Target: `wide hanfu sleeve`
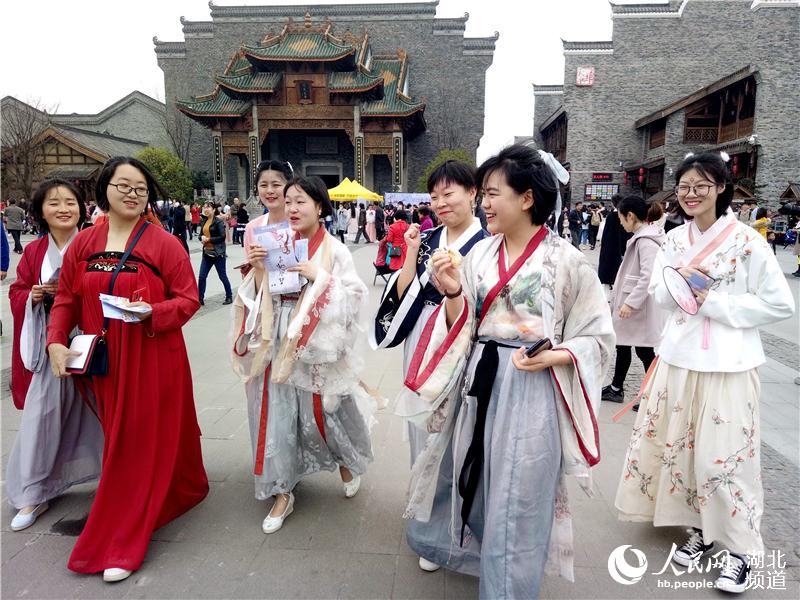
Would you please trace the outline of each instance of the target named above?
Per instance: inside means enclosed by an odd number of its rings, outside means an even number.
[[[431,421],[443,422],[446,416],[439,410],[459,383],[465,370],[467,357],[477,323],[475,308],[476,304],[475,279],[475,252],[470,252],[462,264],[462,308],[455,322],[448,328],[446,316],[446,298],[428,319],[410,363],[404,384],[397,398],[395,413],[419,426],[425,425],[430,430],[439,429]]]
[[[81,255],[84,244],[80,233],[77,238],[70,244],[64,256],[58,282],[58,291],[51,309],[48,330],[47,346],[56,343],[69,347],[69,335],[79,323],[82,298],[74,288]]]
[[[401,297],[397,292],[397,283],[401,271],[396,271],[389,280],[382,295],[381,300],[374,317],[369,337],[370,344],[373,349],[377,349],[395,347],[404,341],[413,329],[420,317],[424,304],[423,288],[417,271]]]
[[[586,490],[591,484],[588,469],[600,461],[599,433],[596,415],[599,409],[603,378],[609,367],[610,352],[616,342],[609,308],[597,275],[584,257],[567,256],[565,252],[561,257],[556,276],[555,297],[556,308],[553,329],[554,349],[566,351],[570,355],[571,364],[553,366],[551,372],[559,401],[557,405],[562,441],[562,460],[566,474],[574,474]]]
[[[31,252],[26,250],[16,268],[16,278],[9,288],[9,299],[13,320],[13,327],[14,333],[12,349],[12,367],[11,386],[14,405],[19,409],[23,408],[25,399],[32,375],[23,362],[20,350],[21,339],[26,310],[28,304],[32,286],[36,283],[34,271],[30,256]]]
[[[750,329],[786,319],[794,314],[795,302],[783,272],[768,244],[759,236],[752,239],[745,251],[749,254],[749,259],[743,262],[746,269],[746,292],[734,294],[726,291],[710,290],[698,313],[698,314],[737,329]]]
[[[170,330],[179,329],[188,322],[200,307],[198,290],[189,256],[174,236],[170,236],[163,239],[161,267],[166,297],[163,301],[152,303],[151,325],[153,333],[162,333]]]

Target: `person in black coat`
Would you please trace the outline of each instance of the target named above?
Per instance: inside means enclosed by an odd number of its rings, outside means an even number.
[[[632,234],[627,233],[622,226],[616,208],[622,198],[618,193],[612,197],[613,209],[606,218],[602,236],[598,267],[598,276],[602,284],[612,286],[614,282],[625,252],[627,242]]]
[[[570,211],[568,217],[572,243],[576,248],[580,249],[580,245],[581,231],[584,220],[583,213],[583,202],[577,202],[573,210]]]
[[[203,306],[206,286],[206,280],[211,268],[215,268],[225,290],[225,299],[223,304],[232,304],[232,288],[226,273],[226,233],[225,224],[219,217],[219,207],[212,202],[208,202],[204,205],[203,212],[204,217],[200,229],[201,235],[200,239],[203,246],[203,251],[198,280],[199,301]]]
[[[172,233],[177,237],[178,237],[185,250],[189,253],[189,250],[187,240],[187,232],[185,216],[185,209],[181,203],[175,201],[172,211],[173,216],[172,219]]]

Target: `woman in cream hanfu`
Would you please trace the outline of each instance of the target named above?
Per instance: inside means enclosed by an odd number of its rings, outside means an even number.
[[[451,256],[440,252],[433,257],[433,271],[446,298],[424,328],[395,411],[434,433],[412,468],[407,537],[411,549],[427,560],[464,573],[480,576],[480,598],[536,598],[548,556],[555,572],[572,579],[571,524],[563,474],[574,473],[585,490],[591,489],[590,468],[600,460],[596,411],[614,337],[609,311],[598,277],[583,255],[544,226],[558,199],[555,163],[531,147],[512,145],[486,161],[478,170],[489,231],[496,235],[476,243],[458,271]],[[528,359],[524,353],[526,346],[548,337],[554,347]]]
[[[325,186],[319,178],[294,178],[285,186],[286,216],[297,240],[308,240],[308,260],[291,268],[307,280],[299,294],[270,295],[268,288],[268,273],[264,267],[265,249],[252,245],[249,253],[252,269],[241,284],[234,305],[234,329],[233,362],[235,372],[245,381],[253,453],[256,497],[262,500],[275,495],[273,507],[261,525],[265,534],[277,531],[294,508],[293,489],[302,478],[319,471],[340,469],[346,498],[355,495],[372,456],[370,429],[373,422],[374,403],[358,379],[354,347],[358,332],[357,319],[367,288],[358,277],[349,251],[320,225],[320,219],[333,212]]]
[[[45,347],[51,307],[58,287],[58,279],[64,256],[85,218],[86,211],[82,192],[70,182],[62,179],[51,179],[42,183],[33,194],[31,212],[44,236],[27,245],[16,272],[17,277],[10,287],[9,298],[15,325],[12,390],[15,399],[23,401],[21,422],[6,466],[5,487],[9,502],[19,510],[9,526],[15,532],[33,525],[38,516],[48,509],[48,501],[65,492],[69,487],[99,477],[103,450],[103,432],[96,414],[89,404],[92,400],[84,386],[85,403],[73,379],[58,379],[53,375]]]
[[[757,367],[765,362],[757,327],[791,317],[795,303],[783,273],[765,239],[756,231],[739,221],[729,208],[734,190],[726,164],[718,153],[689,154],[676,172],[676,192],[681,208],[694,220],[669,232],[655,261],[649,290],[659,305],[671,311],[657,357],[646,376],[641,395],[641,404],[631,437],[615,502],[622,520],[649,521],[656,526],[691,526],[689,539],[673,553],[673,561],[686,567],[722,543],[729,551],[715,587],[728,592],[743,592],[747,585],[748,557],[764,550],[759,526],[764,508],[760,466],[759,381]],[[663,268],[674,267],[686,278],[713,278],[708,287],[693,290],[700,311],[693,315],[681,310],[666,287]]]

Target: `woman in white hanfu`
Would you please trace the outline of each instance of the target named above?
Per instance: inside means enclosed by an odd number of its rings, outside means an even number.
[[[319,471],[339,469],[346,497],[355,496],[372,455],[370,429],[374,421],[374,401],[358,379],[354,346],[358,332],[358,315],[367,290],[357,275],[350,252],[319,224],[333,210],[324,183],[318,177],[292,179],[284,189],[286,201],[285,213],[296,240],[308,240],[308,259],[291,268],[307,280],[300,293],[270,295],[264,262],[266,250],[252,245],[249,253],[252,269],[241,284],[234,305],[233,368],[245,381],[253,453],[256,497],[261,500],[274,496],[275,501],[261,528],[266,534],[277,531],[294,508],[293,490],[301,478]]]
[[[614,335],[607,303],[597,276],[584,255],[544,226],[558,198],[558,183],[549,159],[530,147],[513,144],[485,162],[477,171],[490,233],[496,234],[475,244],[459,271],[450,254],[440,253],[433,256],[433,271],[446,297],[424,328],[395,411],[435,432],[414,465],[406,517],[412,518],[406,534],[411,549],[427,560],[464,573],[480,576],[480,598],[536,598],[548,556],[556,573],[572,578],[572,533],[563,474],[573,473],[586,491],[591,488],[590,468],[599,461],[598,427],[595,416]],[[529,358],[524,355],[526,346],[548,337],[554,347]]]
[[[22,361],[12,382],[14,394],[25,401],[22,416],[6,469],[5,489],[10,503],[19,510],[9,526],[15,531],[27,528],[48,508],[48,501],[64,492],[72,485],[99,478],[103,448],[103,433],[98,418],[88,402],[92,401],[85,388],[86,403],[71,378],[59,379],[53,375],[45,346],[50,311],[58,285],[58,278],[64,255],[85,219],[86,211],[82,192],[68,180],[54,179],[43,182],[33,195],[31,212],[45,235],[28,245],[17,269],[17,276],[8,293],[15,322],[15,356],[18,351]]]
[[[783,273],[765,239],[729,211],[733,187],[727,165],[720,154],[706,152],[687,156],[676,172],[676,194],[681,207],[693,221],[670,231],[655,261],[649,290],[659,305],[671,311],[657,357],[647,374],[616,497],[621,520],[651,521],[655,526],[691,526],[689,539],[672,555],[675,562],[686,567],[713,549],[716,541],[730,550],[715,587],[730,592],[744,592],[749,569],[748,558],[764,550],[759,526],[764,508],[760,466],[759,381],[757,367],[765,361],[757,327],[791,317],[795,303]],[[693,316],[680,309],[665,285],[664,267],[676,267],[686,279],[714,278],[709,287],[693,290],[701,309]]]

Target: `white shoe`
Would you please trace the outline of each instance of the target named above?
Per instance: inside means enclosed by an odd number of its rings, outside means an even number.
[[[435,572],[440,569],[440,565],[430,561],[420,556],[419,561],[419,566],[423,571],[430,572]]]
[[[353,478],[348,482],[343,482],[343,486],[346,498],[351,498],[355,496],[359,490],[360,486],[361,479],[359,475],[353,475]]]
[[[289,499],[286,507],[280,516],[272,516],[268,514],[262,523],[262,531],[266,534],[277,532],[282,526],[285,520],[293,511],[294,497],[292,493],[289,493]]]
[[[36,506],[31,512],[23,514],[21,511],[17,513],[13,519],[12,519],[10,527],[12,531],[19,531],[27,528],[34,524],[38,517],[40,515],[49,509],[49,505],[46,501]]]
[[[104,582],[116,582],[121,581],[129,577],[132,573],[132,571],[120,568],[108,568],[104,570],[103,577]]]

